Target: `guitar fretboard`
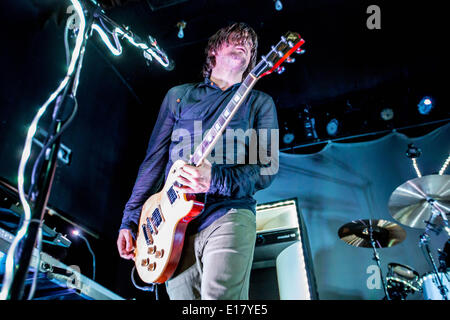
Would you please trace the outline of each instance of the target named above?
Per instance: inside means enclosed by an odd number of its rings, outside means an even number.
[[[207,157],[230,121],[241,105],[256,82],[258,80],[251,72],[245,79],[240,86],[218,118],[214,123],[212,127],[200,144],[196,147],[195,151],[190,160],[190,164],[197,166]]]

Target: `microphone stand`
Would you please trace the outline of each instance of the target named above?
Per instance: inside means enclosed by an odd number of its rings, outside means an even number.
[[[157,59],[168,71],[172,70],[174,66],[173,62],[164,53],[156,43],[156,40],[149,36],[150,46],[140,43],[141,39],[126,28],[121,27],[111,19],[106,16],[96,0],[85,0],[85,5],[82,9],[86,18],[86,24],[80,49],[80,54],[75,65],[75,71],[70,74],[67,84],[56,100],[52,116],[52,120],[47,138],[43,146],[50,150],[44,150],[44,153],[40,172],[36,184],[37,191],[29,193],[30,199],[35,202],[31,210],[31,215],[29,223],[22,240],[13,260],[17,257],[17,261],[14,265],[11,277],[11,281],[8,285],[8,287],[4,286],[6,293],[5,298],[9,300],[21,300],[24,294],[25,280],[30,264],[39,229],[44,216],[46,207],[49,199],[54,178],[59,149],[61,144],[60,141],[63,125],[68,121],[63,119],[65,111],[69,102],[74,103],[73,107],[77,108],[76,92],[78,87],[80,74],[83,62],[87,41],[92,33],[94,20],[100,17],[106,20],[115,27],[122,32],[122,35],[135,46],[144,51],[144,57],[151,61],[151,56]]]
[[[46,207],[49,199],[54,178],[60,142],[60,136],[58,136],[52,145],[49,152],[43,159],[42,170],[37,181],[37,186],[38,192],[34,194],[34,205],[31,211],[31,221],[28,227],[21,246],[17,253],[18,261],[15,266],[11,284],[7,294],[6,299],[11,300],[19,300],[23,299],[26,276],[29,268],[40,224],[44,216]],[[90,15],[88,22],[87,22],[79,57],[76,66],[76,71],[71,74],[69,81],[63,92],[57,97],[52,116],[52,121],[46,143],[58,135],[63,124],[62,119],[63,115],[68,103],[68,97],[76,104],[76,94],[87,41],[91,28],[94,16]],[[71,93],[67,92],[71,86]],[[37,272],[40,266],[36,266]]]

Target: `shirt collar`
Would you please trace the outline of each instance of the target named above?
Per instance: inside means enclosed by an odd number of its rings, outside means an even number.
[[[211,87],[215,89],[217,89],[221,90],[220,87],[215,84],[210,78],[206,77],[204,79],[203,85],[205,85]],[[241,82],[240,82],[233,85],[225,91],[239,87],[241,84]]]

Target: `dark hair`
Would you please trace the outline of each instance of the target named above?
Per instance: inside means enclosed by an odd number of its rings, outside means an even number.
[[[246,40],[252,40],[251,56],[249,64],[243,75],[243,79],[247,76],[254,67],[256,63],[258,40],[256,32],[251,27],[244,23],[235,23],[220,29],[213,35],[209,38],[208,43],[205,49],[206,59],[205,63],[204,63],[202,72],[204,77],[210,77],[212,69],[216,66],[215,56],[211,52],[216,51],[224,44],[229,41],[240,43]]]

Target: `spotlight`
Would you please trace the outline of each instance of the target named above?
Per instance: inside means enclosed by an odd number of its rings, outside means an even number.
[[[287,133],[283,135],[283,141],[285,144],[289,144],[293,142],[295,137],[296,136],[292,133]]]
[[[339,122],[337,119],[334,118],[330,120],[327,125],[326,128],[328,135],[332,136],[336,136],[339,130],[340,123]]]
[[[384,108],[380,113],[381,118],[385,121],[389,121],[393,119],[394,115],[394,111],[390,108]]]
[[[315,118],[311,117],[310,116],[309,114],[310,106],[307,105],[304,109],[304,126],[306,137],[306,138],[311,139],[318,139],[318,136],[315,127]],[[301,117],[301,114],[298,116]]]
[[[295,135],[292,130],[290,130],[286,122],[285,121],[283,128],[283,143],[287,145],[291,144],[294,140],[295,139]]]
[[[176,25],[179,30],[177,35],[180,39],[184,38],[184,33],[183,29],[186,27],[186,23],[185,21],[181,21],[176,24],[178,25]]]
[[[433,107],[434,107],[432,98],[427,96],[426,96],[422,98],[418,105],[418,110],[420,114],[426,115],[430,113]]]
[[[281,11],[283,9],[283,5],[281,1],[279,0],[275,0],[277,1],[273,0],[275,1],[275,8],[277,11]]]

